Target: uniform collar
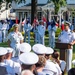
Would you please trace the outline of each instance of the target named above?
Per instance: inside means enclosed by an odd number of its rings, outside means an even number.
[[[72,30],[68,29],[69,30],[64,32],[70,32]]]
[[[0,62],[0,66],[5,66],[5,63],[4,62]]]

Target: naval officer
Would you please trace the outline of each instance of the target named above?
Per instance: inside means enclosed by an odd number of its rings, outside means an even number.
[[[69,27],[71,25],[67,22],[65,22],[64,27],[65,29],[62,31],[58,37],[58,41],[62,43],[70,43],[72,45],[71,49],[66,50],[67,52],[67,70],[68,72],[70,68],[71,69],[72,56],[73,45],[75,44],[75,34],[74,36],[73,31],[72,33]]]
[[[16,56],[18,56],[19,52],[18,49],[20,44],[23,43],[23,37],[21,33],[19,32],[18,27],[19,27],[16,23],[13,28],[14,28],[14,31],[10,32],[8,35],[7,40],[8,38],[8,43],[9,47],[13,48],[14,49],[13,53],[13,57]]]

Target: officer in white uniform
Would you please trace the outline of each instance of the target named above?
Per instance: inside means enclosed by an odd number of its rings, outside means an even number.
[[[53,48],[55,47],[55,38],[56,26],[54,21],[52,21],[50,25],[50,22],[48,26],[49,38],[49,46]]]
[[[6,65],[8,65],[14,70],[15,74],[16,74],[20,75],[21,73],[21,65],[17,62],[15,62],[12,60],[11,59],[13,51],[13,49],[9,47],[6,47],[7,52],[5,61],[4,61]]]
[[[24,32],[25,30],[24,38],[24,42],[26,42],[26,36],[28,36],[28,43],[30,43],[30,30],[32,29],[31,24],[30,24],[28,19],[27,19],[25,24],[24,25]]]
[[[35,39],[35,43],[38,43],[38,23],[36,24],[33,23],[33,31],[35,35],[34,39],[35,37],[34,41]]]
[[[44,41],[45,29],[46,29],[44,25],[43,26],[43,22],[42,19],[39,23],[38,30],[38,41],[39,43],[44,45]]]
[[[14,31],[9,33],[7,38],[8,40],[8,44],[10,48],[11,46],[14,50],[13,53],[13,57],[16,56],[18,56],[19,52],[18,49],[20,44],[23,43],[23,38],[22,34],[18,31],[18,25],[14,25]]]
[[[61,32],[61,33],[58,38],[58,41],[62,43],[71,43],[69,44],[74,45],[75,43],[75,36],[71,31],[69,28],[69,23],[66,22],[65,25],[65,30]],[[66,50],[67,52],[67,71],[68,73],[69,69],[71,69],[72,56],[72,53],[73,45],[72,48],[68,50]]]
[[[8,28],[9,29],[8,25],[9,26],[7,23],[7,21],[5,20],[2,26],[2,38],[3,40],[1,41],[6,42],[6,38],[7,34],[6,36],[7,33]]]
[[[31,52],[28,53],[22,53],[19,57],[20,61],[22,62],[21,67],[22,65],[22,70],[23,70],[27,69],[32,71],[32,74],[35,69],[35,64],[38,62],[39,58],[35,53]],[[35,75],[35,74],[34,73],[34,75]]]
[[[1,47],[0,48],[0,67],[5,67],[3,68],[5,68],[3,73],[4,73],[6,74],[2,74],[2,70],[1,72],[2,69],[0,68],[1,70],[0,71],[0,75],[11,75],[15,75],[14,70],[8,65],[4,63],[5,55],[7,54],[7,50],[5,48]],[[5,71],[5,69],[6,69],[6,70]]]
[[[2,22],[0,20],[0,43],[2,43]]]

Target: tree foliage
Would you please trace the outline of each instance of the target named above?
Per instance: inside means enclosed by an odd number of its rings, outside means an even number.
[[[66,5],[66,0],[51,0],[54,4],[55,5],[54,10],[55,10],[55,14],[57,14],[60,8],[61,7]]]
[[[13,1],[15,1],[17,3],[26,2],[26,0],[0,0],[0,3],[5,2],[9,3]]]

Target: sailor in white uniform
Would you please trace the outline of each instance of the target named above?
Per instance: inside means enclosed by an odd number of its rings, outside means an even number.
[[[42,19],[39,23],[38,30],[38,39],[39,43],[44,45],[44,37],[46,28],[45,27],[43,24],[43,23]]]
[[[25,70],[23,71],[22,71],[21,75],[35,75],[29,70]]]
[[[56,47],[55,46],[55,38],[56,26],[54,21],[50,22],[52,23],[49,23],[48,27],[49,37],[49,46],[52,48]]]
[[[33,72],[31,73],[33,73],[36,67],[35,68],[35,64],[38,62],[39,58],[38,55],[34,54],[36,53],[30,52],[28,53],[22,53],[19,57],[20,61],[22,62],[21,67],[22,65],[22,70],[28,69],[29,70]],[[34,73],[34,75],[35,75],[35,74]]]
[[[34,39],[35,43],[38,43],[38,27],[39,23],[35,23],[37,24],[33,23],[33,31],[35,36]]]
[[[3,40],[1,41],[6,42],[7,32],[8,28],[9,29],[8,25],[9,26],[6,20],[5,20],[3,24],[2,25],[2,38]]]
[[[0,75],[16,75],[15,74],[14,70],[9,66],[10,65],[5,64],[4,60],[5,58],[6,53],[7,55],[7,50],[5,48],[1,47],[0,48],[0,67],[1,67],[4,67],[5,68],[3,72],[3,74],[2,73],[1,69],[2,70],[1,68],[0,68],[1,70],[0,71]]]
[[[21,73],[21,65],[17,62],[15,62],[12,60],[11,59],[13,51],[13,49],[9,47],[6,47],[7,52],[5,61],[4,61],[6,65],[8,65],[14,70],[15,74],[16,74],[20,75]]]
[[[0,43],[2,43],[2,22],[0,20]]]
[[[24,42],[26,42],[26,36],[28,36],[28,43],[30,43],[30,32],[32,28],[31,24],[30,24],[28,19],[27,19],[25,24],[24,25],[24,32],[25,30],[24,38]]]
[[[46,52],[47,54],[52,53],[53,53],[53,49],[49,48],[51,49],[49,49],[50,51],[47,50],[47,47],[41,44],[37,44],[33,45],[32,49],[34,52],[35,53],[39,56],[44,56],[45,57]],[[46,73],[44,74],[53,75],[57,75],[57,69],[55,65],[52,61],[46,60],[46,64],[42,72]]]
[[[58,41],[62,43],[71,43],[69,44],[74,45],[75,43],[75,34],[74,36],[73,31],[72,33],[69,27],[69,23],[66,22],[64,25],[65,25],[65,30],[61,32],[61,33],[58,38]],[[71,69],[72,56],[72,51],[73,47],[72,45],[71,49],[66,50],[67,52],[67,71],[68,73],[69,69]]]
[[[45,55],[45,56],[47,60],[45,67],[43,71],[50,75],[50,74],[53,75],[61,75],[62,73],[60,68],[58,64],[57,64],[53,61],[52,60],[51,58],[50,58],[54,51],[51,47],[47,47],[47,51]],[[51,69],[51,67],[52,67],[52,68]]]
[[[13,48],[14,49],[13,53],[13,57],[16,56],[20,55],[19,54],[19,53],[18,49],[20,44],[23,43],[23,38],[22,34],[18,31],[18,25],[15,24],[14,27],[14,31],[9,33],[7,39],[8,39],[8,43],[9,47]]]

